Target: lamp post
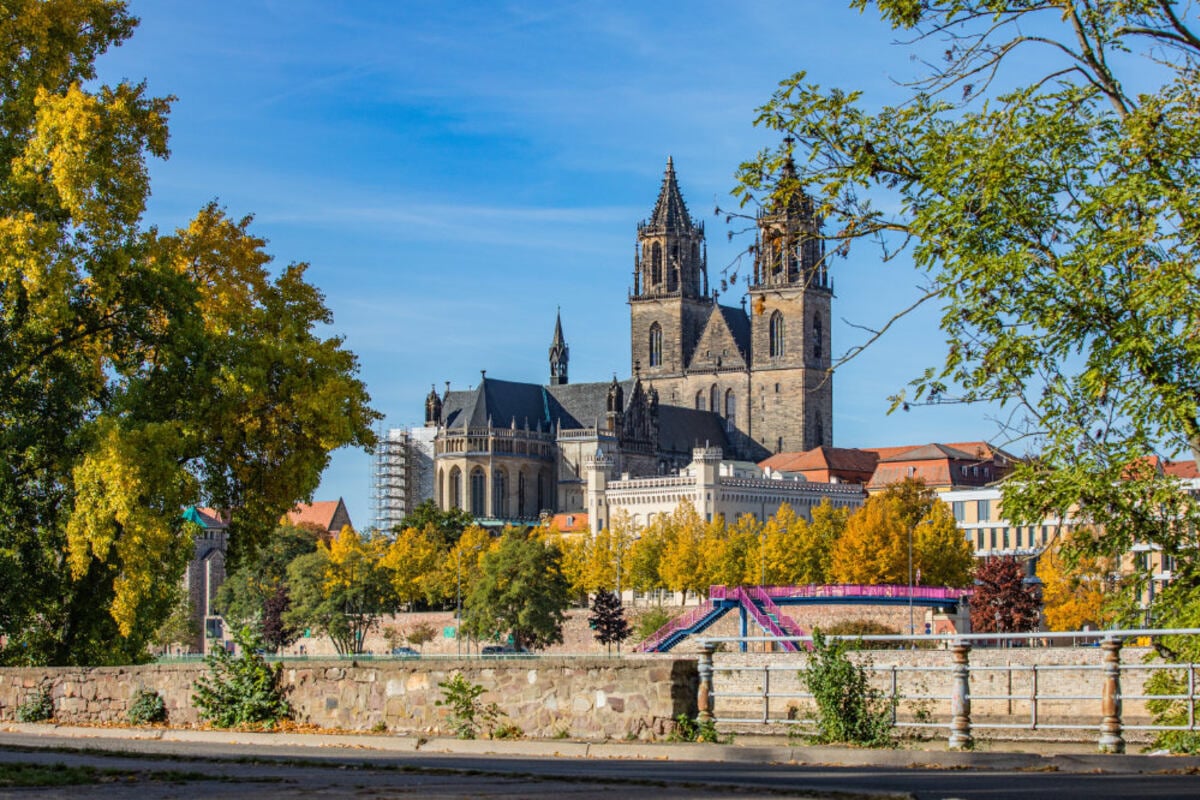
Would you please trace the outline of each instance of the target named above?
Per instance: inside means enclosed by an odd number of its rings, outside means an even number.
[[[924,524],[930,523],[933,521],[927,518],[919,521],[908,530],[908,588],[909,610],[909,632],[910,636],[915,636],[914,601],[913,595],[914,589],[914,567],[913,546],[914,534],[917,527]],[[915,648],[915,641],[912,646]]]

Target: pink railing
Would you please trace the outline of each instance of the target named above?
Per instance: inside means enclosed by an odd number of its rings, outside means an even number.
[[[745,589],[739,587],[734,590],[732,598],[738,601],[742,608],[746,609],[758,625],[773,636],[782,638],[790,635],[781,628],[778,623],[760,609],[753,601]],[[797,649],[794,643],[786,640],[779,642],[785,651],[795,652]]]
[[[680,630],[690,628],[714,610],[711,600],[706,602],[689,612],[673,619],[637,646],[635,650],[639,652],[648,652],[653,650],[663,641],[671,635]]]
[[[895,585],[874,585],[852,584],[826,585],[809,584],[792,586],[775,586],[759,587],[770,598],[798,598],[802,597],[829,598],[863,597],[870,598],[912,598],[917,599],[958,601],[972,594],[972,589],[919,586]]]
[[[780,608],[762,588],[755,586],[748,589],[750,596],[764,607],[766,612],[775,616],[787,636],[805,636],[809,634]]]

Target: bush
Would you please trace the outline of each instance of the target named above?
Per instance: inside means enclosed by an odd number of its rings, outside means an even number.
[[[850,636],[859,637],[881,635],[899,635],[901,631],[879,622],[872,620],[844,620],[831,625],[828,629],[823,631],[825,636]],[[846,640],[846,649],[850,650],[859,649],[907,649],[910,645],[904,642],[872,641],[865,642]]]
[[[456,673],[451,679],[438,683],[439,688],[443,690],[443,699],[437,700],[435,705],[448,707],[450,711],[450,720],[457,738],[462,739],[475,739],[485,726],[488,730],[489,736],[495,728],[500,715],[499,707],[494,703],[483,705],[478,698],[486,691],[482,686],[468,682],[461,673]],[[505,725],[505,729],[511,726]]]
[[[209,675],[199,678],[194,685],[193,701],[200,713],[200,718],[220,728],[248,725],[271,727],[290,716],[291,711],[280,685],[281,668],[267,664],[259,652],[263,643],[247,628],[243,628],[233,637],[242,652],[236,657],[221,648],[204,658],[209,668]]]
[[[717,732],[714,721],[710,719],[705,721],[693,720],[685,714],[681,714],[676,717],[674,729],[667,739],[671,742],[702,742],[726,744],[732,741],[732,734],[724,738]]]
[[[1146,702],[1147,709],[1152,713],[1154,725],[1175,726],[1187,726],[1189,721],[1187,701],[1182,699],[1153,699]],[[1185,730],[1157,731],[1153,740],[1153,747],[1168,750],[1173,753],[1190,754],[1200,754],[1200,733]],[[1151,695],[1186,695],[1188,691],[1185,671],[1163,670],[1154,672],[1146,684],[1146,694]]]
[[[896,703],[895,698],[886,698],[882,692],[870,686],[865,667],[852,662],[846,654],[853,647],[849,640],[828,642],[820,630],[815,630],[813,636],[813,650],[810,656],[808,669],[801,672],[801,678],[817,705],[817,732],[813,739],[814,743],[847,743],[874,747],[892,745],[892,716]]]
[[[140,689],[135,694],[127,712],[127,718],[130,724],[137,725],[145,725],[165,722],[167,718],[166,706],[163,699],[158,692],[152,690]]]
[[[637,616],[635,632],[639,641],[645,640],[656,632],[673,619],[672,615],[660,608],[652,608]]]
[[[16,709],[15,715],[17,722],[26,723],[44,722],[52,719],[54,715],[54,706],[49,690],[43,687],[27,697]]]

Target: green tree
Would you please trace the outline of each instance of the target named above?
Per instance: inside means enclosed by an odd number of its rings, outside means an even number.
[[[315,551],[295,558],[289,565],[287,571],[292,604],[283,620],[298,628],[308,628],[329,636],[339,654],[363,653],[366,634],[377,626],[382,615],[395,611],[398,603],[389,572],[382,564],[388,542],[381,534],[362,536],[347,526],[330,542],[321,541]]]
[[[283,524],[278,527],[265,545],[231,571],[217,592],[217,606],[222,617],[235,629],[249,628],[271,649],[276,652],[294,641],[298,632],[295,626],[285,624],[283,620],[290,605],[290,595],[287,583],[287,567],[296,557],[316,551],[319,533],[314,527]]]
[[[562,554],[556,545],[531,537],[511,528],[501,539],[497,548],[485,554],[480,562],[481,574],[464,603],[463,629],[474,637],[484,640],[511,635],[514,645],[521,648],[537,649],[562,641],[562,627],[570,600],[569,585],[561,569]]]
[[[927,279],[921,301],[939,304],[945,355],[893,400],[900,409],[913,402],[988,401],[1008,406],[1008,436],[1033,438],[1040,458],[1020,465],[1004,487],[1004,515],[1018,525],[1036,523],[1050,515],[1087,520],[1099,531],[1098,548],[1117,555],[1134,539],[1153,542],[1180,562],[1180,580],[1195,585],[1197,503],[1185,500],[1178,484],[1147,472],[1130,481],[1130,467],[1153,451],[1200,453],[1200,283],[1196,263],[1200,175],[1194,144],[1200,134],[1200,87],[1194,74],[1200,47],[1191,7],[1166,0],[961,0],[851,0],[859,11],[870,6],[904,34],[911,57],[925,67],[900,103],[871,109],[861,93],[812,85],[801,72],[786,80],[759,114],[758,123],[790,135],[780,150],[761,154],[741,168],[739,193],[744,202],[783,203],[803,191],[825,222],[830,254],[845,254],[862,243],[881,243],[886,260],[904,251]]]
[[[171,236],[142,226],[149,189],[148,158],[166,158],[170,98],[150,98],[142,85],[92,86],[95,59],[130,36],[136,22],[116,0],[14,0],[0,8],[0,39],[11,44],[0,58],[0,425],[0,612],[0,663],[128,663],[146,658],[146,646],[173,605],[174,590],[191,550],[193,528],[180,519],[181,508],[199,503],[232,510],[231,561],[263,541],[283,514],[315,489],[332,448],[370,445],[374,418],[352,354],[316,332],[332,320],[318,291],[304,280],[304,265],[291,265],[272,274],[262,240],[249,233],[250,218],[234,220],[212,204]]]
[[[439,546],[448,549],[456,543],[464,530],[473,524],[474,520],[471,514],[460,508],[452,508],[444,511],[439,508],[435,500],[427,499],[413,508],[396,528],[395,532],[411,529],[423,531],[431,538],[436,540]]]

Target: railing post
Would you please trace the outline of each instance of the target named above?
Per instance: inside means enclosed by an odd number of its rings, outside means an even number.
[[[697,701],[698,705],[698,722],[703,723],[713,722],[713,656],[715,649],[715,643],[705,642],[700,653],[698,666],[699,682]]]
[[[952,716],[948,746],[952,749],[957,750],[972,749],[974,743],[971,733],[969,679],[969,654],[971,647],[967,640],[957,639],[951,649],[954,664],[952,673],[953,677],[951,704]]]
[[[1122,736],[1122,708],[1120,684],[1120,653],[1122,642],[1121,638],[1110,637],[1102,640],[1101,647],[1103,654],[1103,680],[1101,700],[1101,711],[1103,718],[1100,726],[1099,751],[1103,753],[1125,753],[1125,742]]]

